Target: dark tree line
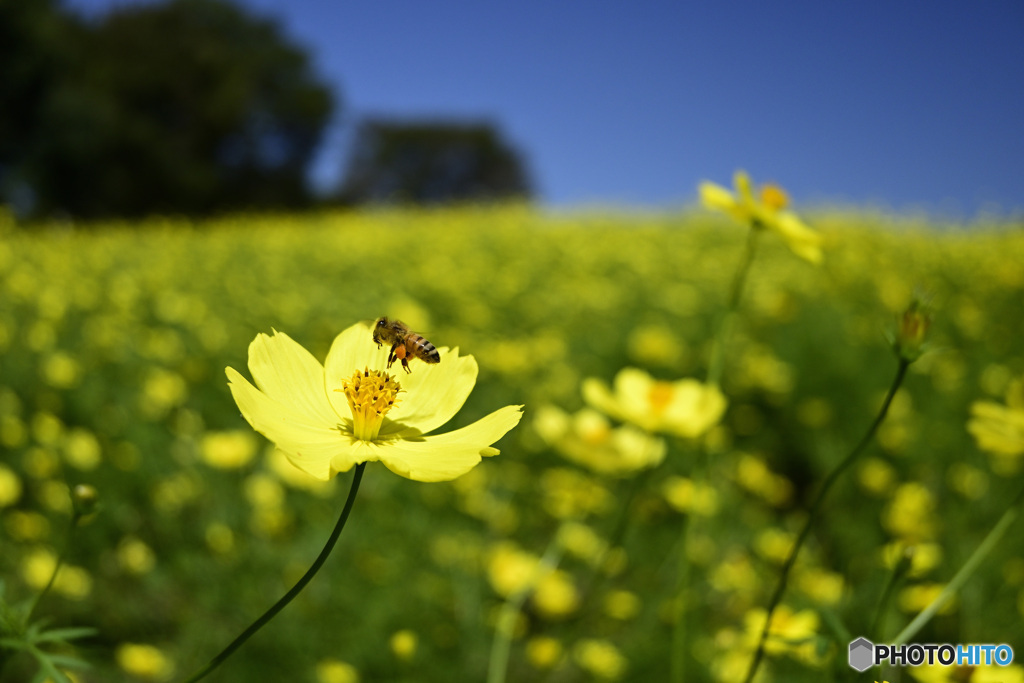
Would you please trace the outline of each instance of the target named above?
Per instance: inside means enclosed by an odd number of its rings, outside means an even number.
[[[295,207],[310,201],[304,174],[334,106],[331,91],[314,76],[306,52],[288,42],[274,22],[252,18],[230,3],[219,0],[176,0],[163,4],[123,6],[92,25],[61,9],[53,0],[1,0],[0,13],[0,192],[5,200],[42,215],[64,214],[84,217],[135,216],[154,212],[200,214],[246,207]]]
[[[314,73],[305,50],[288,41],[275,21],[253,17],[228,0],[182,0],[121,6],[99,20],[87,21],[64,9],[57,0],[0,0],[0,204],[11,204],[20,215],[96,218],[140,216],[153,213],[199,215],[242,209],[293,209],[313,202],[306,175],[324,129],[338,107],[332,92]],[[530,196],[528,177],[519,157],[489,124],[401,123],[372,119],[359,126],[346,178],[333,199],[344,203],[477,201]]]
[[[434,204],[458,201],[488,201],[516,198],[527,198],[532,194],[527,173],[517,152],[505,143],[491,124],[413,123],[371,119],[360,125],[340,196],[342,202],[350,204],[394,202],[424,204]]]

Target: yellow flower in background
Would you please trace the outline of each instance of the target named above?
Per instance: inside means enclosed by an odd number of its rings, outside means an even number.
[[[801,221],[793,212],[786,210],[789,200],[784,190],[776,185],[768,184],[761,187],[760,198],[754,196],[749,176],[743,171],[737,171],[734,176],[735,194],[722,186],[709,182],[702,182],[699,186],[700,198],[705,207],[726,213],[739,222],[758,228],[771,230],[780,236],[795,254],[812,263],[818,264],[822,261],[821,236]]]
[[[907,668],[907,670],[914,679],[923,683],[1024,683],[1024,668],[1012,663],[1008,666],[990,665],[983,665],[975,667],[969,667],[930,665],[926,664]]]
[[[668,504],[677,511],[699,516],[710,517],[715,515],[719,509],[718,494],[714,487],[708,484],[685,477],[675,476],[670,476],[665,481],[661,489],[664,497]]]
[[[554,668],[563,657],[564,649],[561,642],[554,638],[546,636],[535,636],[526,642],[526,655],[529,662],[534,668],[544,670]]]
[[[912,543],[933,539],[937,531],[936,512],[937,506],[934,496],[926,486],[918,482],[909,482],[899,486],[895,491],[889,504],[883,512],[882,519],[883,526],[891,533],[901,539]]]
[[[414,657],[418,648],[418,636],[414,631],[407,629],[402,629],[392,634],[389,643],[391,649],[394,655],[399,659],[403,661],[409,661]]]
[[[344,661],[332,658],[319,661],[316,667],[316,677],[317,683],[359,683],[359,678],[358,669]]]
[[[419,481],[442,481],[457,478],[478,464],[482,457],[500,453],[492,444],[517,425],[521,417],[521,406],[506,406],[463,428],[439,435],[424,435],[449,421],[460,409],[475,385],[478,368],[473,356],[459,356],[458,349],[439,348],[441,362],[434,365],[419,364],[399,382],[384,371],[388,349],[379,349],[372,341],[370,328],[364,323],[356,323],[337,336],[323,365],[288,335],[275,331],[273,335],[259,334],[249,347],[249,365],[256,387],[233,368],[226,368],[230,389],[246,421],[280,448],[296,467],[323,481],[360,463],[379,461],[396,474]]]
[[[597,678],[607,680],[614,680],[620,678],[625,673],[628,666],[628,661],[612,643],[603,639],[584,639],[577,642],[573,649],[573,656],[579,666]]]
[[[589,378],[582,385],[583,398],[593,407],[616,419],[631,423],[649,432],[663,432],[689,438],[698,437],[719,422],[728,403],[718,388],[689,378],[673,382],[656,380],[644,371],[634,368],[623,368],[615,377],[613,390],[597,379]]]
[[[600,474],[616,476],[625,475],[660,464],[664,458],[666,447],[663,441],[629,425],[613,429],[605,417],[592,409],[584,409],[571,416],[554,406],[543,406],[538,410],[534,426],[537,433],[567,459]]]
[[[231,431],[209,432],[203,435],[200,441],[200,455],[203,461],[212,467],[220,469],[235,469],[243,467],[253,459],[257,449],[257,443],[251,432],[236,430]]]
[[[0,465],[0,508],[11,506],[18,501],[22,493],[23,487],[20,479],[14,471],[4,465]]]
[[[818,614],[813,610],[802,610],[798,612],[786,605],[780,605],[773,612],[767,640],[765,644],[765,652],[771,655],[788,655],[812,664],[817,662],[819,658],[815,651],[815,639],[820,623]],[[746,643],[753,651],[763,630],[767,612],[762,609],[753,609],[745,615],[745,629]]]
[[[173,675],[175,668],[174,663],[160,649],[148,644],[125,643],[118,646],[115,652],[115,658],[120,668],[127,673],[133,676],[150,680],[167,680]]]
[[[1013,472],[1018,464],[1019,456],[1024,455],[1024,377],[1010,383],[1006,396],[1005,405],[990,401],[975,401],[970,408],[971,416],[967,424],[967,430],[975,439],[978,447],[991,453],[998,458],[1005,467],[1001,468]]]

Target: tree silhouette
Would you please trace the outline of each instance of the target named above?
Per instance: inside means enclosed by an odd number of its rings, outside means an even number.
[[[333,107],[331,93],[313,75],[305,52],[285,40],[275,22],[252,18],[226,0],[174,0],[168,3],[120,7],[94,26],[72,23],[70,48],[74,53],[57,80],[46,85],[26,149],[13,150],[0,163],[0,173],[9,171],[32,188],[37,213],[60,212],[82,217],[133,216],[156,212],[199,214],[244,207],[295,207],[309,200],[304,173]],[[53,4],[43,0],[27,0],[32,3]]]
[[[493,125],[440,122],[415,123],[370,119],[362,122],[357,131],[353,152],[339,196],[344,204],[396,202],[433,204],[460,201],[489,201],[512,198],[529,198],[531,191],[525,168],[517,152],[503,142]]]

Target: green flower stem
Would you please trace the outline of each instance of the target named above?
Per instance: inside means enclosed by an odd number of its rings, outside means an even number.
[[[901,358],[894,379],[878,414],[863,437],[851,451],[825,478],[808,512],[805,523],[792,547],[784,564],[777,584],[769,602],[765,621],[752,662],[744,682],[751,683],[762,660],[772,618],[774,611],[781,601],[787,584],[789,574],[793,567],[800,550],[807,537],[818,512],[829,490],[838,479],[853,463],[871,441],[885,418],[892,401],[906,374],[911,361]]]
[[[676,594],[674,604],[674,621],[673,625],[670,667],[670,680],[674,683],[681,683],[685,680],[689,653],[688,641],[689,633],[686,622],[688,615],[688,605],[691,569],[687,551],[688,545],[687,541],[691,514],[684,514],[679,543],[679,571]]]
[[[28,611],[25,616],[24,623],[26,625],[30,622],[32,616],[43,597],[47,594],[54,584],[57,576],[64,563],[75,530],[82,516],[77,510],[72,515],[64,544],[58,556],[51,574],[47,583],[44,587],[34,598]]]
[[[967,581],[989,553],[997,546],[1020,513],[1020,506],[1024,496],[1024,489],[1016,497],[990,532],[957,573],[935,599],[906,626],[891,642],[895,645],[904,644],[913,637],[931,618],[936,612],[944,606]]]
[[[293,587],[276,603],[246,629],[222,651],[209,662],[207,666],[187,679],[184,683],[193,683],[200,680],[215,669],[235,652],[243,644],[297,596],[316,574],[332,551],[349,517],[362,477],[365,463],[360,463],[356,465],[348,497],[340,516],[325,546],[309,569]]]
[[[881,595],[869,628],[868,633],[872,635],[879,635],[884,624],[884,620],[892,597],[897,587],[906,576],[912,566],[912,558],[905,550],[895,562]]]
[[[560,540],[561,526],[551,541],[527,582],[505,602],[499,614],[489,661],[487,683],[504,683],[506,676],[512,638],[514,634],[516,619],[526,599],[535,587],[537,582],[544,572],[554,569],[560,561],[563,549]]]
[[[716,386],[720,384],[724,360],[724,348],[735,318],[756,251],[757,237],[762,228],[757,224],[752,224],[739,265],[733,276],[726,310],[720,321],[712,348],[707,378],[707,383]]]

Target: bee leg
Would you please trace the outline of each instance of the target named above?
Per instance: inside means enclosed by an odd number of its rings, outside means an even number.
[[[403,357],[401,360],[403,368],[407,374],[411,374],[411,370],[409,367],[407,358]]]
[[[391,349],[388,357],[387,368],[389,369],[397,358],[396,349],[398,345],[394,344]]]

